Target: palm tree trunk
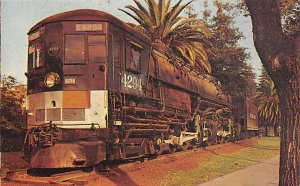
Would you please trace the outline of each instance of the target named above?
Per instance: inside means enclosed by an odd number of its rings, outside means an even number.
[[[268,127],[266,119],[262,120],[264,121],[265,131],[265,136],[268,136]]]

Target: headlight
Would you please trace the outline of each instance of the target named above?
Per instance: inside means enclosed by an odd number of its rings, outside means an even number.
[[[54,86],[55,85],[60,83],[60,77],[57,73],[51,72],[47,74],[44,79],[44,83],[47,88],[50,88]]]

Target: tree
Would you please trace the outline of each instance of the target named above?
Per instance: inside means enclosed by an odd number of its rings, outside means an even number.
[[[219,1],[214,1],[214,5],[216,6],[217,10],[216,15],[211,17],[211,13],[206,9],[203,16],[206,22],[211,33],[211,36],[209,40],[211,44],[211,47],[207,48],[208,57],[212,67],[212,75],[221,82],[223,88],[226,93],[230,94],[234,101],[240,101],[240,98],[251,97],[254,95],[256,89],[255,76],[252,68],[245,62],[249,59],[249,55],[246,51],[246,48],[239,46],[238,41],[244,38],[243,34],[234,26],[234,20],[235,16],[234,12],[235,8],[232,4],[228,3],[223,3]]]
[[[281,19],[284,24],[283,23],[283,28],[284,32],[288,33],[292,33],[296,32],[300,30],[300,21],[299,17],[300,11],[300,2],[297,0],[282,0],[281,3],[281,13],[282,17]]]
[[[4,76],[1,80],[1,100],[0,104],[1,112],[0,120],[1,138],[1,151],[14,151],[22,149],[22,144],[26,130],[25,119],[24,115],[22,112],[22,100],[26,94],[26,90],[24,86],[18,86],[15,78],[11,76]]]
[[[193,7],[193,6],[194,5],[190,4],[185,8],[185,12],[184,10],[185,14],[187,14],[188,18],[197,18],[198,16],[198,15]]]
[[[192,1],[185,4],[181,5],[182,0],[179,0],[172,8],[170,0],[159,0],[158,3],[154,0],[146,0],[147,8],[145,8],[139,1],[135,0],[134,1],[138,8],[129,5],[125,7],[132,12],[121,10],[136,20],[140,24],[136,27],[141,31],[149,36],[153,42],[161,42],[165,44],[167,51],[166,53],[168,57],[174,59],[179,62],[180,66],[191,66],[189,67],[194,68],[203,73],[211,73],[211,68],[208,61],[206,52],[203,45],[208,37],[209,33],[204,24],[199,19],[191,18],[185,18],[178,16]]]
[[[274,131],[275,135],[279,135],[277,133],[277,129],[279,125],[279,101],[278,97],[274,83],[265,70],[263,70],[259,80],[259,83],[258,90],[255,97],[255,102],[258,107],[258,110],[259,116],[271,126],[274,127]]]
[[[280,175],[279,184],[282,186],[299,186],[300,168],[300,111],[300,39],[300,27],[293,27],[294,29],[286,33],[285,28],[289,29],[281,23],[288,24],[290,22],[285,22],[284,17],[285,9],[282,5],[286,2],[291,4],[290,8],[295,12],[293,20],[299,23],[300,16],[299,5],[299,1],[289,0],[246,0],[246,4],[249,10],[252,21],[254,38],[254,43],[259,56],[264,67],[274,83],[278,94],[279,99],[281,131],[280,158]]]

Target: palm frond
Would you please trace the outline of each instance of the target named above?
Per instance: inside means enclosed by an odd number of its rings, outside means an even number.
[[[160,18],[159,8],[155,1],[156,0],[148,0],[148,7],[151,17],[153,23],[156,23],[154,24],[156,28],[157,27],[160,25],[160,21],[159,16]]]
[[[264,118],[269,124],[274,125],[279,122],[279,102],[275,87],[273,82],[270,78],[266,77],[260,79],[260,83],[258,89],[258,91],[255,97],[255,102],[257,106],[258,104],[258,110],[260,117]]]
[[[124,10],[121,10],[137,21],[141,25],[136,28],[146,34],[155,42],[159,40],[165,43],[166,47],[171,49],[173,52],[165,52],[171,54],[169,56],[180,66],[184,66],[182,64],[186,63],[185,66],[195,66],[195,69],[199,69],[200,72],[211,73],[211,69],[205,49],[203,45],[208,44],[207,39],[210,35],[207,28],[202,20],[194,18],[186,18],[179,16],[186,7],[191,4],[194,0],[189,1],[186,3],[182,4],[182,0],[180,0],[171,7],[171,0],[144,0],[147,8],[143,7],[141,3],[137,0],[133,0],[138,8],[131,6],[125,6],[129,11],[133,12],[132,14]]]

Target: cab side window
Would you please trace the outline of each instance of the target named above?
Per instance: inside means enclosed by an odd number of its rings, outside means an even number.
[[[130,43],[129,45],[129,49],[127,51],[127,56],[128,56],[126,61],[126,65],[127,69],[128,69],[140,72],[141,70],[141,63],[143,48],[137,44],[133,43]]]
[[[45,57],[44,52],[43,42],[41,41],[36,41],[29,46],[28,51],[28,69],[31,70],[31,69],[40,67],[44,66]]]

